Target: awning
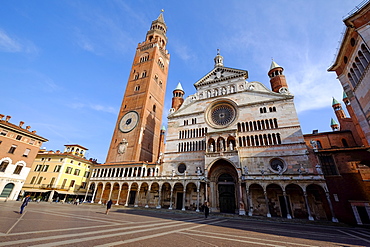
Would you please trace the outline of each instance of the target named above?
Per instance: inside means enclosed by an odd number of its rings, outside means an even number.
[[[57,192],[59,194],[65,194],[70,195],[68,194],[73,195],[76,194],[74,192],[70,192],[66,191],[55,190],[55,192]]]
[[[42,192],[47,193],[45,192],[49,192],[52,190],[44,190],[40,189],[26,188],[21,189],[26,192]]]

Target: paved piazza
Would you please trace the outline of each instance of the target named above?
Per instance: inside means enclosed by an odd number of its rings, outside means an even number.
[[[255,219],[234,217],[226,217],[211,215],[209,219],[204,219],[202,214],[178,212],[180,211],[166,212],[162,210],[141,210],[114,206],[109,214],[105,216],[105,207],[101,205],[82,204],[78,206],[69,204],[31,203],[27,206],[23,215],[18,214],[20,202],[0,202],[0,246],[370,246],[370,231],[364,228],[354,228],[339,226],[305,225],[294,221],[281,223]]]

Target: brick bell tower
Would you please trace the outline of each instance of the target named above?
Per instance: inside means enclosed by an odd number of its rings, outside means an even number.
[[[111,142],[106,161],[106,163],[139,162],[153,162],[157,160],[159,153],[162,117],[170,57],[169,53],[166,49],[167,39],[166,35],[167,27],[164,21],[163,13],[161,13],[157,19],[152,22],[150,29],[147,33],[145,41],[138,44],[132,67],[127,84],[126,89]]]
[[[280,92],[287,91],[288,89],[288,87],[285,76],[283,73],[284,69],[280,66],[274,61],[272,61],[269,72],[268,73],[270,80],[272,91],[279,93]]]

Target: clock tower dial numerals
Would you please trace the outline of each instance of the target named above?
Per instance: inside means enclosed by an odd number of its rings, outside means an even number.
[[[119,123],[119,130],[124,133],[127,133],[131,131],[135,128],[138,123],[139,119],[139,114],[135,111],[131,111],[127,113],[121,118],[121,119]]]

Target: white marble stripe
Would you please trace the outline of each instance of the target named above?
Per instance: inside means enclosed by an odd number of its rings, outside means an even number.
[[[126,244],[144,240],[152,238],[160,237],[166,235],[176,233],[178,233],[182,231],[189,230],[201,227],[206,225],[197,225],[195,226],[189,227],[176,230],[168,231],[161,233],[153,234],[140,237],[121,241],[113,242],[101,245],[97,245],[93,247],[108,247]]]
[[[183,234],[196,235],[207,237],[209,237],[212,235],[222,236],[231,237],[234,239],[238,238],[245,239],[255,240],[262,241],[271,242],[282,243],[282,241],[266,239],[263,238],[249,237],[237,235],[224,234],[216,232],[208,232],[202,231],[202,235],[197,234],[197,232],[192,230],[188,230],[191,232],[196,232],[194,233],[188,233],[184,232]],[[297,243],[289,242],[284,241],[284,244],[296,245],[301,246],[313,247],[315,245],[309,244],[311,245]],[[276,237],[281,237],[280,235]],[[289,236],[286,237],[289,238]]]
[[[219,239],[231,241],[244,243],[253,244],[253,246],[261,245],[264,246],[283,247],[287,246],[285,245],[270,244],[265,242],[260,242],[263,241],[267,241],[264,239],[259,239],[259,242],[250,241],[237,239],[228,237],[211,236],[204,234],[200,234],[190,233],[180,232],[183,234],[188,234],[192,236],[197,236],[209,238]],[[282,241],[281,242],[277,241],[275,241],[282,244],[286,244],[286,242]],[[314,246],[312,245],[304,245],[307,246]],[[229,245],[232,246],[232,244]],[[218,235],[220,235],[219,233]]]
[[[145,224],[137,226],[127,226],[119,228],[116,228],[104,230],[92,231],[81,233],[64,234],[44,237],[35,238],[31,238],[19,240],[0,242],[0,246],[4,246],[20,244],[28,243],[29,245],[33,242],[39,241],[43,241],[59,239],[72,238],[80,237],[83,235],[95,235],[95,236],[89,238],[93,238],[97,237],[96,235],[103,234],[111,232],[130,230],[134,229],[143,228],[149,228],[144,231],[149,231],[154,229],[151,227],[171,227],[176,226],[180,223],[171,221],[170,222],[162,223],[156,223],[147,225]],[[120,235],[128,233],[129,232],[119,232],[121,233],[113,234],[114,235]],[[82,238],[78,239],[73,240],[77,241],[81,239]],[[45,246],[50,246],[50,244],[46,244]],[[190,220],[187,224],[191,224]],[[102,236],[103,239],[106,236]],[[169,225],[170,226],[165,226],[165,225]]]
[[[351,236],[355,238],[360,239],[366,242],[370,243],[370,240],[357,236],[341,230],[336,230],[347,235]]]
[[[369,232],[365,233],[358,231],[357,231],[351,230],[353,231],[349,231],[352,232],[354,234],[358,234],[366,237],[370,237],[370,236]]]
[[[9,234],[12,229],[18,224],[21,219],[22,221],[23,216],[27,213],[25,212],[24,212],[13,225],[6,233],[7,234]]]
[[[61,241],[56,242],[52,242],[52,246],[67,245],[72,245],[70,244],[76,245],[76,243],[80,242],[91,241],[99,239],[103,239],[108,238],[120,236],[132,234],[144,232],[156,230],[162,230],[166,228],[173,227],[178,227],[191,224],[204,222],[204,220],[201,220],[203,221],[181,223],[175,222],[175,223],[168,226],[164,226],[153,228],[149,226],[141,226],[143,227],[150,228],[148,229],[143,229],[116,233],[104,235],[97,236],[97,235],[90,237],[81,238],[77,239],[72,239]],[[47,244],[33,245],[29,245],[27,246],[40,247],[50,247],[50,243],[45,243]],[[111,242],[108,246],[112,246]],[[199,226],[203,226],[201,225],[196,225]]]

